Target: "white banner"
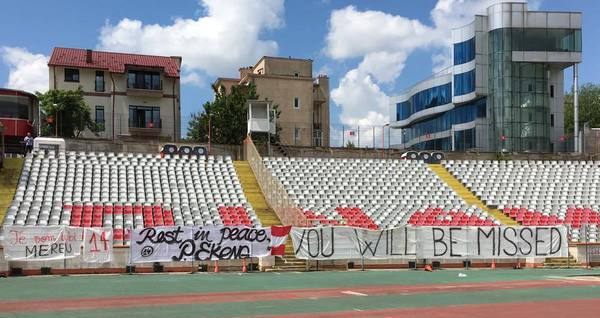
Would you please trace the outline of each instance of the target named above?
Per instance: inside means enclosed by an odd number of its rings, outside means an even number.
[[[61,260],[67,258],[73,258],[80,255],[83,236],[83,228],[75,227],[53,226],[38,227],[26,226],[8,226],[4,228],[4,255],[6,260],[11,261],[38,261]]]
[[[452,227],[448,226],[434,227],[416,227],[408,226],[383,230],[369,230],[347,227],[297,228],[293,228],[291,232],[296,257],[301,259],[324,260],[347,259],[474,259],[545,257],[568,257],[568,245],[566,228],[562,226],[536,227]]]
[[[425,227],[419,228],[419,235],[418,258],[438,259],[457,258],[483,259],[522,258],[532,257],[536,258],[555,257],[568,257],[568,250],[567,229],[563,226],[520,226],[512,227],[508,226],[496,227],[491,226],[485,227],[447,227]]]
[[[83,261],[91,263],[106,263],[112,261],[113,249],[113,232],[112,228],[84,228],[83,253]]]
[[[297,258],[319,260],[348,259],[359,259],[363,257],[370,259],[393,259],[414,258],[416,250],[416,227],[405,227],[382,230],[371,230],[349,227],[321,227],[319,228],[292,228],[291,235],[295,252]]]
[[[134,229],[132,233],[131,248],[131,263],[185,261],[225,260],[267,256],[271,255],[271,228],[256,228],[229,226],[188,227],[178,226],[170,226],[139,229]]]

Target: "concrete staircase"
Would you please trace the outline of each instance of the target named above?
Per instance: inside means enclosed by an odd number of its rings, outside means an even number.
[[[465,201],[470,205],[474,205],[487,212],[504,225],[518,225],[518,222],[505,215],[503,212],[497,209],[493,209],[488,207],[467,188],[448,171],[445,167],[440,164],[428,164],[429,168],[442,180],[451,188]]]
[[[572,255],[569,255],[569,257],[550,258],[546,258],[543,265],[544,268],[585,268],[585,266],[577,261]]]
[[[260,220],[262,225],[266,227],[273,225],[281,225],[281,222],[275,212],[267,203],[261,190],[257,180],[248,162],[246,161],[234,161],[234,166],[247,200],[251,204]],[[296,259],[291,240],[289,237],[286,244],[285,254],[283,258],[276,257],[274,268],[267,268],[266,271],[304,271],[306,268],[306,261],[302,260]]]
[[[244,192],[244,194],[249,202],[251,204],[260,220],[262,225],[266,227],[273,225],[281,225],[281,223],[274,211],[270,208],[265,199],[253,172],[247,161],[234,161],[234,166]]]

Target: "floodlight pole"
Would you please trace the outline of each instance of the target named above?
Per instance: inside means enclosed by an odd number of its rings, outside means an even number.
[[[211,154],[211,115],[212,114],[208,113],[208,154]]]
[[[578,77],[578,65],[576,62],[573,67],[573,85],[574,119],[574,153],[581,153],[580,145],[579,130],[579,100]]]

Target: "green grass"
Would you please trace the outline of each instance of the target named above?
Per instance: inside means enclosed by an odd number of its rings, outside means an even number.
[[[23,164],[23,158],[4,158],[4,168],[0,172],[0,221],[3,221],[4,216],[8,207],[12,201],[17,185],[21,172]]]
[[[275,290],[317,288],[331,288],[376,285],[404,285],[437,284],[465,282],[483,282],[545,279],[549,276],[581,275],[587,273],[600,274],[598,270],[590,271],[573,269],[569,270],[545,270],[541,269],[531,270],[470,270],[466,271],[450,270],[443,270],[431,272],[402,270],[398,271],[332,272],[286,273],[253,273],[245,274],[231,273],[209,274],[143,275],[100,275],[59,277],[49,276],[12,277],[0,281],[0,294],[4,300],[65,298],[72,297],[93,297],[160,294],[207,293],[236,291]],[[468,277],[458,277],[459,272],[466,273]]]

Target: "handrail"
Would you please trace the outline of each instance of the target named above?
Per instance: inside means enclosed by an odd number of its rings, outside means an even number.
[[[283,225],[290,225],[302,227],[309,226],[309,222],[300,208],[293,203],[281,182],[273,176],[263,163],[262,159],[249,135],[244,141],[244,147],[245,157],[254,173],[263,194],[268,204],[276,213]]]

